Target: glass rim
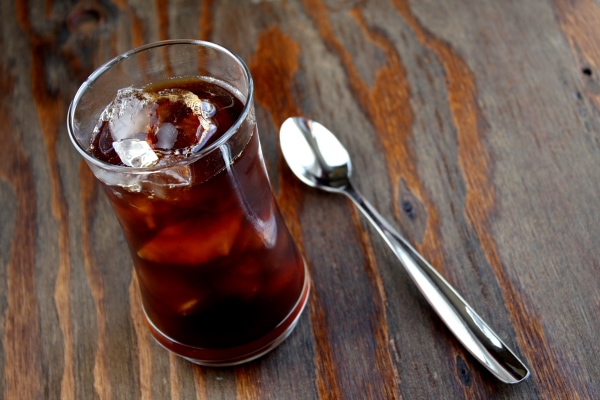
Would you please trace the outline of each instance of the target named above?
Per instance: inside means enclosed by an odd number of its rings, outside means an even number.
[[[83,156],[85,160],[105,169],[133,174],[149,173],[155,171],[160,171],[177,165],[188,164],[204,157],[227,142],[240,127],[247,117],[252,107],[254,87],[253,80],[248,67],[242,58],[221,45],[208,41],[193,39],[173,39],[149,43],[129,50],[104,63],[88,76],[78,89],[69,106],[67,116],[67,130],[71,141],[78,152]],[[107,163],[94,157],[80,144],[75,134],[75,111],[80,100],[92,83],[114,66],[131,57],[148,50],[171,45],[195,45],[199,47],[211,48],[227,55],[241,66],[243,71],[246,76],[248,85],[248,92],[243,109],[239,117],[219,139],[189,156],[165,165],[155,165],[148,167],[132,167]]]

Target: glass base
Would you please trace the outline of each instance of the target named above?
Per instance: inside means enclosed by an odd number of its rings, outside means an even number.
[[[199,348],[186,345],[173,340],[161,332],[150,320],[144,310],[146,323],[154,339],[163,347],[167,350],[193,363],[204,366],[220,367],[238,365],[258,358],[262,356],[275,348],[285,340],[291,333],[297,324],[301,314],[306,305],[310,290],[310,278],[305,265],[305,282],[300,297],[293,309],[279,325],[266,335],[252,342],[237,347],[221,349]]]

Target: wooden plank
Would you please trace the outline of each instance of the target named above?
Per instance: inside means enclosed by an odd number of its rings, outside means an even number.
[[[452,0],[411,1],[407,0],[189,1],[185,0],[82,2],[1,2],[4,23],[0,32],[0,368],[0,398],[284,399],[542,398],[600,398],[597,333],[600,329],[600,288],[598,284],[600,223],[598,158],[600,147],[600,50],[600,5],[594,0],[512,2]],[[169,354],[154,342],[144,326],[128,249],[106,198],[69,141],[64,123],[68,106],[78,86],[101,63],[133,47],[153,41],[181,37],[207,39],[226,46],[246,60],[254,77],[256,113],[265,159],[280,208],[310,267],[314,292],[297,329],[281,347],[257,361],[231,368],[202,368]],[[385,244],[346,199],[304,187],[286,167],[277,144],[279,126],[288,116],[301,114],[318,120],[336,133],[352,155],[357,187],[420,251],[450,281],[532,369],[532,377],[519,385],[507,386],[496,381],[460,345],[423,300]]]

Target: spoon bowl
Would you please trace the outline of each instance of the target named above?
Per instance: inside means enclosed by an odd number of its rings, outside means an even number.
[[[523,381],[531,374],[526,366],[456,291],[408,242],[388,224],[375,209],[354,187],[351,181],[352,167],[350,157],[345,148],[331,132],[321,124],[302,117],[290,117],[282,125],[280,131],[280,144],[284,158],[292,171],[301,181],[310,186],[330,192],[343,194],[350,198],[377,230],[398,258],[401,264],[433,309],[455,336],[475,358],[497,378],[505,383],[513,384]]]
[[[282,124],[280,132],[280,145],[288,166],[301,181],[310,186],[332,192],[343,192],[349,184],[349,180],[352,173],[352,168],[350,156],[344,147],[334,135],[326,128],[317,122],[301,117],[290,117]],[[321,151],[317,149],[325,149],[328,151]]]

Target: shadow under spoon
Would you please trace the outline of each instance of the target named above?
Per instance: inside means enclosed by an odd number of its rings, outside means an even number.
[[[377,230],[388,244],[428,302],[450,330],[472,355],[498,379],[505,383],[514,384],[522,381],[529,376],[529,370],[444,278],[399,234],[393,229],[353,186],[350,179],[352,171],[350,158],[348,152],[333,134],[321,124],[302,117],[290,117],[282,125],[280,131],[280,144],[283,155],[291,170],[301,181],[310,186],[330,192],[343,194],[350,198]]]

